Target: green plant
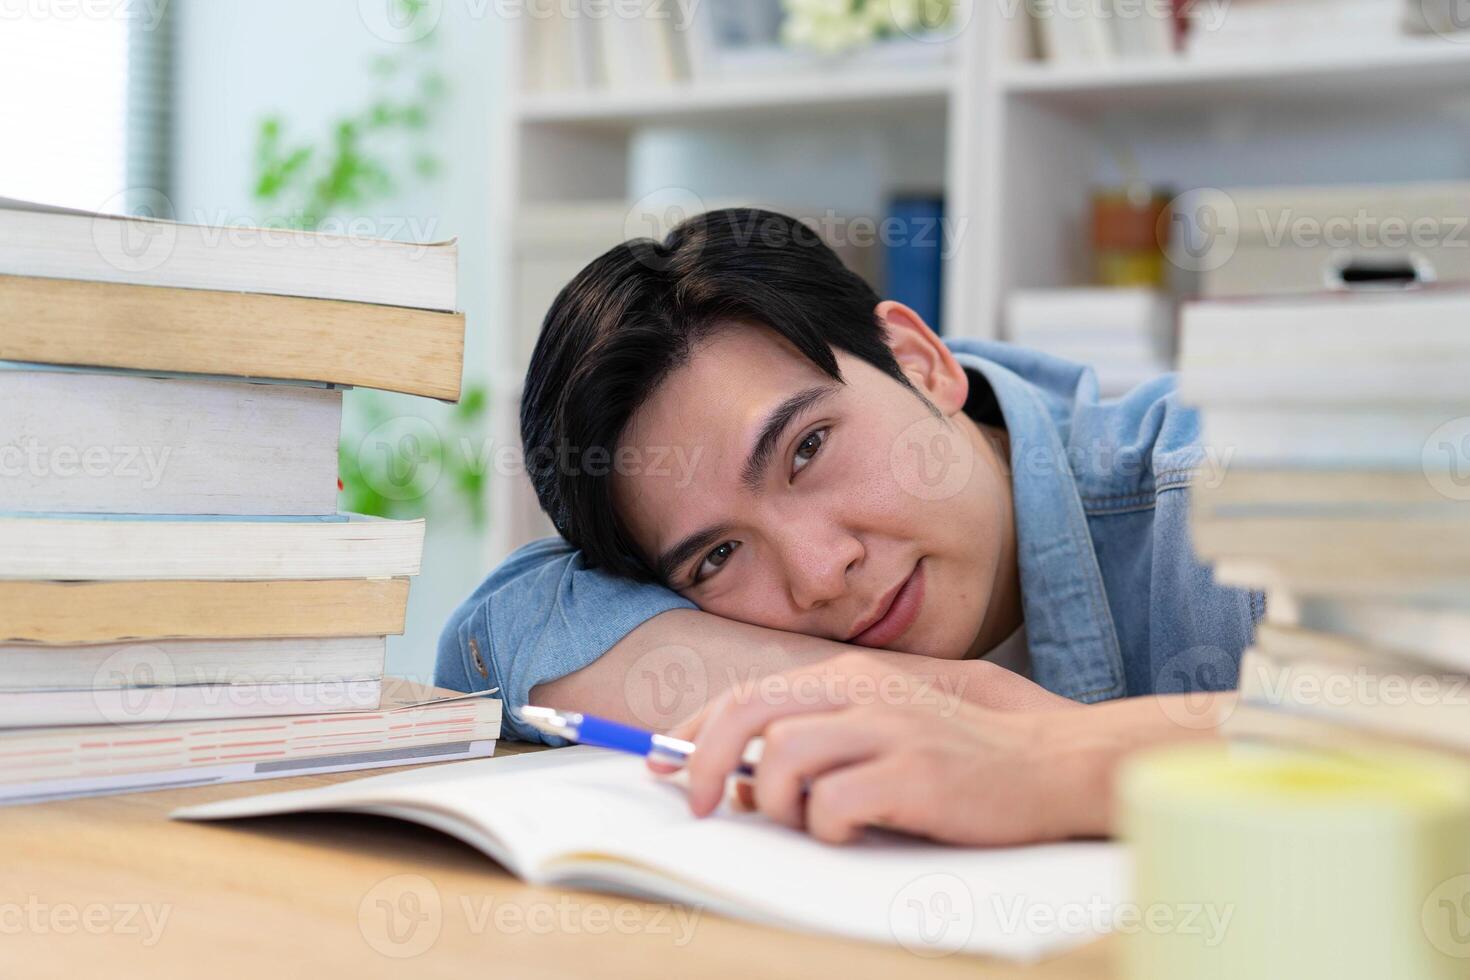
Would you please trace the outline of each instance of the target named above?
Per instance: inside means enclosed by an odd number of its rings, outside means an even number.
[[[402,191],[408,177],[430,181],[439,175],[443,165],[432,149],[431,129],[449,89],[432,56],[432,34],[405,46],[404,53],[375,57],[369,69],[379,89],[363,108],[343,114],[329,124],[327,134],[315,141],[290,140],[287,123],[277,114],[259,122],[255,152],[254,199],[274,211],[273,218],[296,228],[317,229],[329,216],[357,213]],[[423,0],[398,0],[404,4]]]
[[[835,54],[888,38],[902,35],[917,36],[946,28],[954,16],[954,0],[782,0],[787,15],[782,25],[782,39],[788,46],[809,48],[824,54]]]
[[[339,471],[342,483],[342,507],[352,512],[392,518],[414,518],[427,515],[433,501],[445,493],[461,502],[475,527],[485,525],[485,481],[490,461],[484,428],[489,392],[482,386],[467,387],[461,400],[444,420],[435,423],[422,416],[397,414],[392,398],[370,397],[360,401],[350,430],[345,431],[339,445]]]

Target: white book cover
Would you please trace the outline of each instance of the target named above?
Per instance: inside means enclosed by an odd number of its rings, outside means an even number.
[[[338,458],[343,392],[339,389],[148,377],[141,374],[0,370],[0,509],[7,511],[78,513],[313,515],[336,513]]]
[[[457,244],[452,241],[424,243],[314,233],[283,228],[250,228],[230,224],[194,224],[73,210],[0,197],[0,275],[92,280],[113,283],[275,294],[449,311],[457,309]],[[434,232],[405,225],[402,229],[384,228],[384,236],[411,238]]]
[[[1015,290],[1006,297],[1005,314],[1008,337],[1017,342],[1094,343],[1131,342],[1148,344],[1162,354],[1171,351],[1175,320],[1175,304],[1167,295],[1148,289],[1059,288]]]
[[[1470,612],[1470,576],[1446,574],[1437,569],[1379,569],[1365,562],[1347,563],[1329,569],[1308,563],[1267,561],[1256,558],[1242,559],[1220,559],[1212,563],[1214,580],[1220,584],[1245,589],[1331,597],[1348,602],[1386,602],[1416,606],[1430,606],[1465,613]]]
[[[240,639],[236,640],[157,640],[61,647],[26,644],[0,644],[0,690],[82,689],[233,684],[263,684],[288,678],[305,681],[380,677],[383,673],[387,641],[380,636],[357,637]]]
[[[1112,61],[1116,54],[1109,18],[1109,0],[1085,0],[1064,4],[1049,3],[1044,1],[1030,4],[1031,13],[1037,24],[1044,59],[1055,64],[1085,64]]]
[[[174,811],[177,819],[210,820],[326,810],[378,814],[426,824],[475,846],[527,881],[645,896],[754,922],[904,947],[923,956],[962,952],[1031,961],[1080,945],[1102,934],[1113,911],[1127,899],[1125,851],[1114,843],[1080,842],[1009,848],[962,849],[875,831],[855,845],[831,846],[754,814],[723,811],[703,820],[691,816],[681,787],[650,775],[643,760],[582,746],[366,779],[342,785],[212,803]]]
[[[1470,363],[1470,290],[1448,286],[1404,291],[1349,291],[1255,300],[1196,302],[1183,307],[1180,350],[1181,396],[1202,405],[1325,401],[1425,403],[1470,400],[1463,366]]]
[[[263,717],[370,711],[379,708],[383,678],[377,677],[315,681],[285,681],[256,684],[209,684],[52,690],[0,690],[0,718],[7,729],[74,725],[127,724],[153,724],[161,722]]]
[[[1120,58],[1131,59],[1158,59],[1172,57],[1175,53],[1176,29],[1172,4],[1125,3],[1112,5],[1110,21],[1113,43]]]
[[[139,771],[0,783],[0,805],[22,805],[88,797],[191,788],[201,786],[387,768],[493,757],[497,743],[494,738],[343,752],[334,755],[279,761],[237,761],[150,771]]]
[[[401,521],[345,514],[339,519],[290,518],[266,519],[161,515],[14,515],[0,512],[0,580],[292,580],[415,577],[421,568],[425,523],[422,519]]]
[[[1457,443],[1467,433],[1463,419],[1470,414],[1470,391],[1464,401],[1390,410],[1368,405],[1305,406],[1289,410],[1251,405],[1207,408],[1203,413],[1203,444],[1231,466],[1338,469],[1349,468],[1435,472],[1442,468],[1465,465]],[[1454,470],[1445,470],[1457,482]]]
[[[280,768],[296,760],[499,738],[502,702],[483,693],[466,695],[389,677],[382,682],[381,705],[371,710],[295,715],[145,722],[116,719],[101,724],[0,729],[0,786],[54,779],[75,779],[161,772],[244,761]]]
[[[1280,654],[1268,645],[1247,649],[1241,664],[1239,691],[1242,702],[1343,725],[1382,736],[1470,752],[1470,688],[1464,675],[1403,661],[1391,662],[1364,660],[1356,663],[1336,656],[1301,653]]]
[[[1291,596],[1285,593],[1272,593],[1267,602],[1268,620],[1335,635],[1390,651],[1400,651],[1426,661],[1470,674],[1470,612],[1433,606],[1368,600],[1345,600],[1328,596]]]
[[[664,35],[667,26],[666,19],[672,15],[671,5],[660,0],[641,0],[635,7],[625,4],[613,7],[601,20],[599,34],[602,47],[601,61],[608,87],[614,89],[649,89],[667,85],[676,80],[677,72],[670,46]]]

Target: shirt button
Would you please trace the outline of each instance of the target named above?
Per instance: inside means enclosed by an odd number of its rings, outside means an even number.
[[[488,670],[484,661],[481,656],[477,641],[473,636],[469,640],[469,647],[476,668],[482,678],[488,678]]]

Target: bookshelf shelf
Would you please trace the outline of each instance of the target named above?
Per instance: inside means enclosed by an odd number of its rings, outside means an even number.
[[[858,75],[811,75],[730,83],[685,84],[649,90],[548,93],[522,94],[517,112],[521,123],[618,129],[650,124],[698,123],[708,125],[745,118],[786,117],[833,112],[902,112],[918,106],[942,107],[953,87],[953,74],[946,66],[899,72],[894,70]]]
[[[1054,66],[1032,61],[1008,65],[997,73],[999,87],[1008,97],[1025,99],[1067,110],[1091,110],[1122,107],[1148,109],[1262,101],[1333,104],[1362,101],[1423,100],[1429,95],[1445,95],[1457,88],[1470,89],[1470,38],[1459,41],[1441,39],[1406,40],[1392,46],[1300,53],[1288,57],[1256,55],[1249,58],[1193,61],[1179,58],[1080,66]]]

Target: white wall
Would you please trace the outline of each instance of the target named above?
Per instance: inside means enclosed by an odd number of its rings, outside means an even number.
[[[318,136],[329,119],[362,106],[372,91],[367,67],[374,55],[395,50],[372,31],[359,12],[384,0],[178,0],[178,81],[174,205],[183,220],[261,219],[250,195],[255,135],[260,119],[276,113],[288,121],[288,136]],[[503,33],[490,5],[446,0],[432,42],[450,86],[446,119],[434,135],[446,169],[435,183],[370,210],[377,217],[400,219],[439,238],[460,238],[460,303],[467,316],[466,384],[485,379],[487,319],[495,291],[501,288],[503,266],[489,223],[491,129],[499,103],[494,70]],[[452,516],[438,520],[431,516],[423,573],[412,585],[407,634],[390,642],[388,668],[396,675],[427,679],[431,674],[438,630],[455,605],[483,576],[478,538],[467,520]],[[394,398],[395,410],[433,420],[444,417],[446,407],[419,399]]]

